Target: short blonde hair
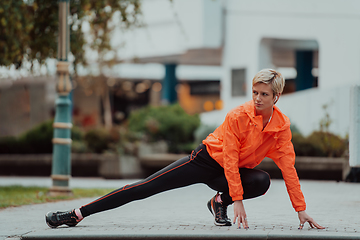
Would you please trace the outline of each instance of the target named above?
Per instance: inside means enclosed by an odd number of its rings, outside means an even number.
[[[285,80],[281,73],[277,72],[276,70],[270,69],[264,69],[260,71],[254,76],[252,83],[253,87],[256,84],[260,83],[271,84],[271,85],[273,92],[274,95],[281,94],[283,91],[285,84]]]

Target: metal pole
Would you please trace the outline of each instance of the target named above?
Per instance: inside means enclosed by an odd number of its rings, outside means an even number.
[[[163,80],[162,93],[162,100],[163,104],[171,104],[177,101],[177,97],[176,86],[177,82],[176,75],[176,64],[165,64],[165,76]]]
[[[69,93],[72,89],[69,74],[69,64],[68,60],[69,44],[70,41],[69,34],[68,15],[69,11],[69,0],[59,0],[59,27],[58,50],[58,57],[57,70],[58,80],[56,88],[58,93],[58,97],[55,103],[56,107],[55,119],[53,126],[54,127],[53,144],[52,175],[51,174],[52,182],[52,186],[50,189],[49,194],[53,196],[60,195],[71,195],[72,191],[69,187],[69,181],[71,174],[71,130],[72,126],[71,121],[71,101],[69,98]]]
[[[351,88],[350,93],[350,122],[349,143],[349,163],[351,167],[360,167],[360,86],[355,86]]]

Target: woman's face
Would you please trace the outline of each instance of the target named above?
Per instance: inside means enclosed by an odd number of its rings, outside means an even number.
[[[276,96],[279,97],[280,94],[279,94],[275,96],[274,95],[270,84],[260,83],[258,83],[252,86],[253,93],[252,95],[255,107],[257,111],[262,111],[271,110],[276,100]]]

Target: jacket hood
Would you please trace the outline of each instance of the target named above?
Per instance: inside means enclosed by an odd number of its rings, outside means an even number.
[[[282,131],[290,127],[290,121],[288,117],[284,114],[282,113],[278,107],[274,105],[274,109],[273,114],[269,123],[264,130],[264,132],[277,132]],[[251,121],[257,117],[255,114],[255,107],[254,102],[251,100],[242,105],[244,107],[244,111],[249,117]]]

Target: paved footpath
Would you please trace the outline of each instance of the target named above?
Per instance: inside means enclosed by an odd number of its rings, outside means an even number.
[[[87,203],[93,199],[83,199],[42,204],[31,205],[0,210],[0,240],[35,239],[110,239],[236,239],[360,239],[360,184],[328,181],[301,181],[302,188],[307,202],[307,213],[327,229],[321,230],[311,229],[307,223],[303,230],[298,230],[299,221],[292,207],[282,180],[273,180],[270,188],[267,194],[259,198],[243,201],[247,212],[250,229],[238,229],[234,226],[228,227],[218,227],[213,224],[213,219],[207,208],[205,203],[216,193],[206,186],[200,184],[159,194],[144,200],[131,203],[116,209],[96,214],[85,219],[74,228],[60,227],[56,229],[51,229],[45,224],[44,215],[51,210],[67,210],[78,207]],[[75,178],[70,181],[71,187],[95,187],[118,188],[135,180],[108,180],[88,178]],[[50,186],[51,182],[49,178],[24,178],[0,177],[0,185],[23,185]],[[232,207],[229,207],[229,216],[232,217]]]

